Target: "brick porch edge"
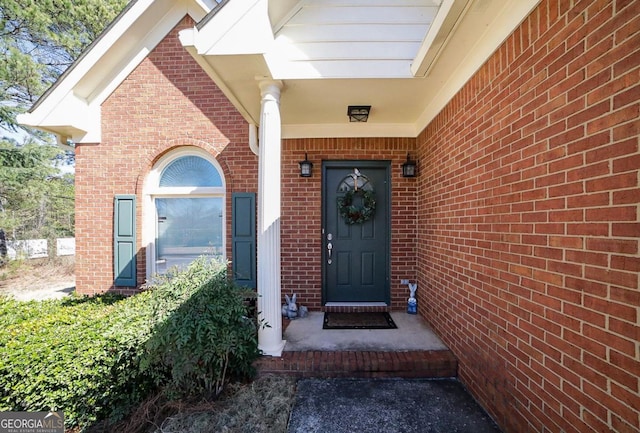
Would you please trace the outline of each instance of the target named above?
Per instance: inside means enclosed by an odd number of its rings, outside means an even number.
[[[395,352],[363,351],[352,351],[330,352],[325,351],[291,352],[283,352],[282,357],[275,357],[263,356],[254,363],[259,377],[266,374],[282,374],[297,377],[318,377],[322,378],[337,377],[372,378],[394,377],[401,378],[433,378],[456,377],[458,363],[453,354],[447,350],[439,351],[399,351]]]

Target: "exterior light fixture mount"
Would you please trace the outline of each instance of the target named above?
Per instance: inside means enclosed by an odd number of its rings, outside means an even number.
[[[370,112],[371,106],[348,106],[347,114],[350,122],[367,122]]]
[[[305,158],[304,160],[299,162],[300,170],[300,176],[303,177],[311,177],[312,175],[312,170],[313,164],[312,162],[308,160],[307,153],[305,153]]]
[[[409,153],[407,153],[407,158],[406,162],[402,164],[402,176],[406,178],[416,177],[416,171],[417,165],[416,161],[411,160],[410,157]]]

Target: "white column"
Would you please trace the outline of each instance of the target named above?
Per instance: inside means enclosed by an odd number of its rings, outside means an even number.
[[[282,338],[281,293],[280,219],[281,211],[281,126],[279,103],[282,83],[278,81],[263,81],[259,84],[261,92],[261,114],[259,134],[258,203],[257,264],[257,282],[258,294],[257,307],[260,319],[270,327],[260,327],[258,335],[259,349],[266,355],[281,356],[285,343]]]

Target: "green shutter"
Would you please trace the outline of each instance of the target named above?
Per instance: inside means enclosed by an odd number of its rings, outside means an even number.
[[[255,193],[234,193],[232,197],[232,270],[234,279],[237,284],[255,289],[257,280],[256,275],[256,224]]]
[[[137,285],[136,276],[136,195],[116,195],[114,203],[114,286],[134,287]]]

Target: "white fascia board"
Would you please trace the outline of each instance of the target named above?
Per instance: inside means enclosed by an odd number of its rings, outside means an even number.
[[[416,129],[414,124],[384,124],[364,123],[327,124],[307,124],[303,125],[295,124],[282,124],[282,139],[308,138],[334,138],[357,137],[365,138],[376,137],[417,137]]]
[[[114,68],[114,75],[105,81],[105,85],[97,88],[95,93],[90,96],[90,100],[102,104],[113,92],[151,52],[166,36],[169,31],[184,17],[185,13],[191,15],[194,20],[202,19],[206,12],[202,10],[194,10],[194,8],[185,9],[184,5],[178,2],[170,9],[166,13],[161,20],[156,23],[145,36],[144,41],[139,45],[134,53],[129,53],[118,67]]]
[[[266,52],[273,42],[273,33],[268,14],[268,0],[246,0],[244,1],[230,1],[223,7],[211,21],[193,35],[193,44],[200,55],[226,55],[249,54],[262,54]]]
[[[447,71],[447,80],[443,82],[438,93],[432,98],[419,117],[416,123],[418,133],[426,127],[446,105],[451,99],[466,83],[501,45],[506,39],[531,12],[541,0],[512,0],[506,5],[486,29],[484,33],[478,36],[476,44],[467,50],[467,54],[456,69]],[[447,48],[451,51],[451,46]]]
[[[108,33],[104,34],[94,47],[78,62],[64,79],[55,86],[57,86],[54,90],[29,116],[29,124],[33,126],[48,126],[42,122],[61,104],[64,98],[73,93],[73,89],[77,84],[97,63],[108,50],[144,12],[155,0],[139,0],[132,7],[114,26]]]
[[[414,77],[426,76],[434,62],[436,62],[442,50],[445,49],[446,43],[460,19],[469,5],[470,0],[444,0],[441,5],[433,22],[424,38],[418,51],[411,65],[411,72]]]

